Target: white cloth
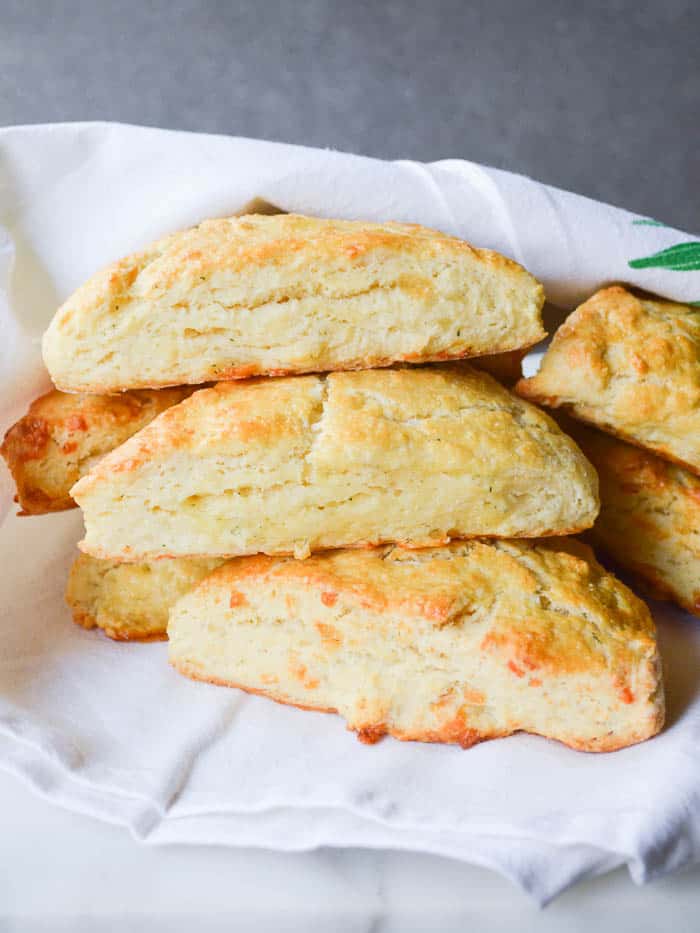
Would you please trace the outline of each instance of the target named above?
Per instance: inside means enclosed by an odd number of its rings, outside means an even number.
[[[79,512],[20,520],[12,514],[7,493],[0,537],[0,767],[14,772],[55,802],[128,827],[147,842],[212,843],[298,850],[325,845],[399,848],[438,853],[495,868],[518,883],[543,903],[577,879],[626,862],[638,882],[700,858],[700,622],[668,607],[656,607],[668,686],[669,724],[661,735],[648,743],[609,755],[585,755],[525,734],[477,746],[470,751],[386,740],[370,748],[357,743],[338,717],[302,712],[230,690],[189,682],[167,667],[165,645],[121,645],[72,625],[61,595],[81,528]],[[209,216],[231,214],[257,195],[285,209],[323,215],[417,221],[512,255],[544,281],[550,300],[568,308],[608,281],[626,281],[683,301],[700,301],[700,274],[693,270],[693,250],[671,254],[686,271],[655,265],[636,270],[627,264],[693,238],[617,209],[469,162],[393,163],[278,144],[108,124],[72,124],[0,130],[0,371],[2,375],[1,424],[7,426],[46,383],[38,340],[59,302],[98,267],[162,234]]]

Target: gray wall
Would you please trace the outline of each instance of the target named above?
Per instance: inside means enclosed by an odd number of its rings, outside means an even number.
[[[699,229],[700,73],[698,66],[700,11],[697,0],[593,0],[491,0],[474,4],[452,0],[300,0],[293,2],[190,0],[108,2],[104,0],[0,0],[0,124],[87,119],[106,119],[275,139],[387,157],[410,157],[426,160],[461,156],[532,175],[544,181],[625,206],[691,231]]]

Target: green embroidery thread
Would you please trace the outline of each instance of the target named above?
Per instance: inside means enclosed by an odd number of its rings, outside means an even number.
[[[667,225],[660,221],[649,218],[645,218],[641,219],[636,219],[632,221],[632,225],[642,225],[658,227],[666,227]]]
[[[700,241],[680,243],[652,255],[628,261],[629,268],[640,269],[656,267],[668,269],[674,271],[693,271],[700,270]]]

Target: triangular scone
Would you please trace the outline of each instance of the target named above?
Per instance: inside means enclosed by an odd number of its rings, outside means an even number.
[[[163,411],[191,394],[193,387],[187,386],[160,390],[140,390],[111,396],[73,395],[54,390],[33,401],[26,414],[9,428],[0,447],[0,454],[5,460],[18,489],[16,498],[24,515],[36,515],[73,508],[75,504],[70,495],[70,489],[99,458],[122,443]]]
[[[99,628],[112,639],[123,641],[149,641],[165,639],[169,611],[176,601],[192,589],[197,583],[222,563],[219,559],[183,558],[129,564],[97,559],[85,554],[79,554],[74,561],[69,576],[65,596],[76,624],[88,629]]]
[[[598,511],[596,473],[572,440],[545,414],[507,391],[489,376],[465,366],[368,371],[226,383],[200,391],[162,415],[103,460],[71,490],[85,516],[86,536],[80,548],[96,557],[139,561],[162,556],[237,556],[261,552],[303,555],[318,549],[399,541],[417,546],[470,536],[527,537],[563,534],[591,526]]]
[[[613,576],[602,569],[581,542],[554,540],[549,542],[475,541],[416,551],[393,548],[329,552],[304,561],[260,556],[229,561],[202,582],[171,609],[168,628],[170,661],[180,672],[197,679],[238,687],[305,708],[339,712],[364,741],[372,742],[387,733],[398,738],[469,745],[522,730],[557,739],[577,749],[607,752],[651,737],[663,726],[664,698],[654,625],[647,607]]]
[[[567,418],[561,420],[562,428],[572,435],[595,467],[599,475],[601,508],[600,513],[587,537],[595,547],[641,579],[656,598],[671,598],[688,611],[700,617],[700,477],[650,452]]]
[[[700,474],[700,309],[665,301],[638,297],[618,285],[601,290],[573,312],[556,333],[537,374],[518,383],[517,390],[523,397],[549,406],[564,408],[575,416]]]
[[[544,336],[540,313],[544,298],[542,286],[518,264],[492,251],[476,249],[454,237],[414,225],[319,219],[295,215],[249,216],[208,220],[195,228],[171,235],[101,271],[73,294],[57,312],[43,340],[44,359],[56,386],[65,390],[103,392],[241,378],[256,375],[371,368],[399,361],[421,362],[491,354],[532,345]]]

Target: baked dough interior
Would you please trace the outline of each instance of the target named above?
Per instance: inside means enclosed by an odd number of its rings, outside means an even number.
[[[358,372],[217,384],[170,409],[102,461],[71,490],[84,513],[87,534],[80,548],[96,557],[142,561],[161,556],[238,556],[257,553],[294,553],[299,557],[324,548],[399,542],[422,546],[468,536],[533,537],[568,533],[591,526],[598,510],[596,473],[577,447],[547,415],[508,392],[489,376],[462,365]]]
[[[610,750],[650,737],[663,722],[663,694],[653,621],[646,606],[595,562],[591,551],[579,542],[553,540],[545,543],[473,541],[417,551],[394,548],[331,552],[301,561],[285,558],[248,557],[226,563],[174,606],[168,626],[170,660],[181,672],[198,679],[242,687],[294,705],[340,712],[366,742],[388,733],[398,738],[468,744],[521,730],[539,733],[585,750]]]

